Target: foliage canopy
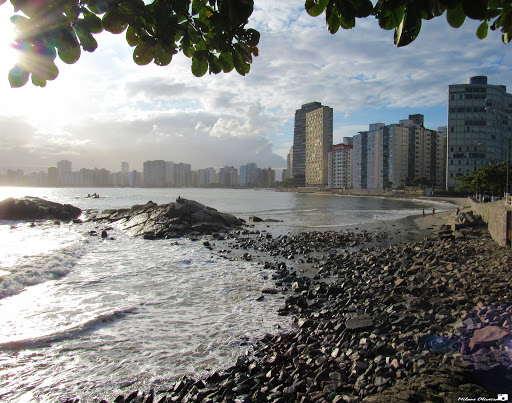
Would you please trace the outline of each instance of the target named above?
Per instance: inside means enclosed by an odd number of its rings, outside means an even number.
[[[10,21],[16,26],[17,34],[13,46],[22,52],[21,60],[9,71],[9,81],[12,87],[23,87],[31,77],[33,85],[44,87],[47,81],[55,79],[59,72],[55,62],[57,55],[64,63],[73,64],[78,60],[82,51],[93,52],[98,46],[95,36],[104,30],[117,35],[125,32],[127,42],[133,49],[133,61],[140,66],[153,62],[160,66],[168,65],[176,53],[181,52],[191,59],[191,70],[194,75],[200,77],[208,72],[216,74],[235,70],[242,75],[249,73],[253,57],[258,55],[259,32],[246,26],[253,11],[254,0],[154,0],[150,2],[139,0],[10,0],[15,12]],[[374,6],[371,0],[305,0],[305,8],[311,16],[318,16],[324,13],[328,31],[334,35],[340,28],[347,29],[355,27],[357,18],[375,17],[383,30],[395,30],[394,41],[397,46],[406,46],[416,39],[421,29],[422,22],[446,14],[447,21],[453,27],[460,27],[467,18],[482,21],[475,34],[482,40],[486,37],[489,29],[502,31],[502,42],[508,43],[512,37],[512,2],[508,0],[379,0]],[[1,5],[8,0],[0,0]]]
[[[454,190],[458,192],[471,193],[489,193],[493,195],[498,195],[506,190],[507,182],[507,168],[510,168],[506,162],[501,162],[501,163],[490,166],[480,168],[469,175],[459,178],[461,184]]]

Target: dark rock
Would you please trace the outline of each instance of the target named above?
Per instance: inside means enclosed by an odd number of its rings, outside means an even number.
[[[142,237],[146,239],[159,239],[198,235],[212,234],[231,229],[240,227],[244,221],[226,213],[221,213],[214,209],[203,205],[197,202],[180,198],[178,202],[160,205],[150,202],[145,205],[136,205],[129,209],[111,210],[94,214],[89,217],[90,221],[113,223],[122,230],[133,236]]]
[[[69,204],[61,204],[45,200],[40,198],[28,196],[20,199],[9,198],[0,202],[0,220],[26,220],[26,221],[47,219],[68,221],[76,219],[81,215],[82,210]]]
[[[367,315],[361,315],[346,320],[345,325],[347,329],[354,331],[370,330],[374,328],[374,323],[372,319]]]

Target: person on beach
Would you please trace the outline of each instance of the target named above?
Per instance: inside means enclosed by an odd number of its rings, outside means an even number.
[[[422,216],[425,217],[425,209],[423,209],[422,212]]]
[[[432,208],[432,214],[434,217],[435,213],[435,208]]]
[[[458,206],[456,209],[456,215],[458,215],[460,211],[460,209]]]

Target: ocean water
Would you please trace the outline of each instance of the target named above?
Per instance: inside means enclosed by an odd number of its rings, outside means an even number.
[[[277,315],[277,307],[283,303],[283,296],[267,294],[263,301],[256,301],[264,288],[273,286],[272,273],[257,263],[225,260],[199,243],[184,239],[151,241],[131,238],[114,229],[108,231],[111,239],[105,240],[88,234],[98,227],[93,223],[57,225],[50,221],[32,224],[19,221],[0,221],[0,402],[54,402],[70,397],[80,397],[84,402],[99,397],[111,400],[119,394],[139,389],[164,388],[183,375],[201,376],[233,364],[238,356],[250,351],[250,343],[268,333],[276,333],[291,326],[290,319]],[[84,210],[122,208],[153,201],[160,204],[173,201],[179,196],[197,201],[245,219],[252,215],[282,221],[260,228],[276,234],[309,230],[338,230],[348,226],[377,223],[420,213],[423,208],[441,211],[454,207],[447,203],[313,194],[282,193],[264,190],[190,189],[88,189],[0,188],[0,200],[10,197],[35,196],[62,203],[70,203]],[[86,198],[87,193],[100,192],[100,199]]]

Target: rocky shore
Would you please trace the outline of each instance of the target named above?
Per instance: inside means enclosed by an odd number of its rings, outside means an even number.
[[[383,247],[375,246],[391,235],[383,232],[313,232],[275,237],[262,231],[247,229],[211,237],[204,245],[229,259],[257,260],[273,271],[276,289],[264,289],[255,303],[263,300],[268,293],[282,292],[287,296],[279,312],[291,316],[295,326],[294,331],[265,337],[256,344],[251,354],[240,358],[234,366],[201,379],[183,378],[167,390],[135,391],[117,397],[114,402],[442,402],[497,400],[499,394],[512,394],[512,251],[496,246],[478,219],[465,212],[454,232],[448,225],[439,226],[439,235],[417,242]]]
[[[148,239],[161,239],[178,238],[184,236],[199,236],[218,233],[243,226],[244,221],[230,214],[219,212],[215,209],[194,201],[179,197],[176,202],[159,205],[150,201],[143,205],[136,205],[126,209],[106,210],[99,212],[93,212],[89,214],[88,220],[102,224],[112,224],[132,236]]]
[[[68,221],[76,219],[82,214],[82,210],[74,206],[67,204],[60,204],[36,197],[27,196],[19,199],[12,198],[8,198],[0,202],[0,220],[25,220],[29,221],[36,220],[44,220],[48,219]]]

